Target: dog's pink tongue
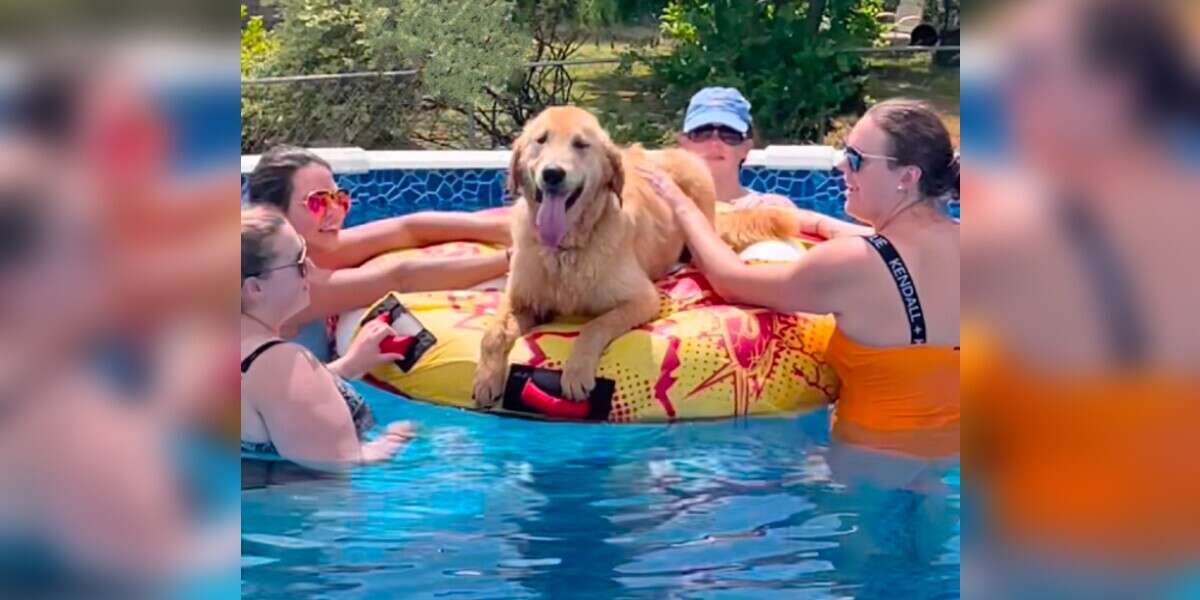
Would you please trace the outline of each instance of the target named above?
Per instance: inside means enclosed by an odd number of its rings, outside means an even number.
[[[566,231],[566,195],[559,195],[553,196],[546,193],[537,212],[536,219],[536,224],[541,243],[548,247],[557,247],[565,235]]]

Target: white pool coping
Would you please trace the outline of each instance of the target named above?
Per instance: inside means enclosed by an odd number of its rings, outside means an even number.
[[[364,173],[374,170],[434,169],[503,169],[508,167],[510,150],[438,150],[370,151],[355,147],[339,147],[335,148],[312,148],[311,150],[329,162],[337,174],[349,174]],[[834,147],[819,145],[773,145],[763,149],[751,151],[745,166],[787,170],[809,170],[826,171],[833,168],[839,153]],[[259,155],[242,155],[241,160],[241,173],[250,173],[258,161]]]

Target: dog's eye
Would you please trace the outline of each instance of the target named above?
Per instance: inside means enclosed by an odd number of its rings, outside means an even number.
[[[540,144],[544,144],[547,141],[548,137],[548,133],[544,133],[536,139],[536,143]]]
[[[587,149],[590,145],[585,140],[579,139],[573,140],[573,147],[580,150]]]

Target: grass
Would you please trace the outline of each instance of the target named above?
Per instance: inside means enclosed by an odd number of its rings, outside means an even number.
[[[631,73],[618,73],[615,63],[569,67],[574,81],[574,92],[579,104],[600,113],[610,128],[615,127],[614,138],[620,141],[668,142],[682,108],[663,106],[648,88],[649,68],[643,64],[635,65]],[[959,92],[959,71],[955,68],[933,68],[928,54],[918,54],[899,58],[871,58],[868,63],[871,70],[865,92],[872,101],[901,96],[913,97],[929,101],[942,117],[957,147],[960,134]],[[586,43],[573,58],[578,59],[615,58],[628,49],[644,45],[645,39],[630,35],[622,35],[595,43]],[[837,120],[833,129],[820,143],[838,143],[859,115],[846,115]],[[814,143],[814,140],[796,140],[796,143]],[[666,47],[659,45],[657,51],[665,51]],[[652,35],[653,29],[640,33]]]
[[[619,65],[606,63],[571,67],[570,71],[575,83],[573,91],[579,104],[596,112],[609,132],[618,143],[642,142],[652,146],[671,144],[681,107],[665,106],[650,87],[650,67],[643,63],[635,63],[628,72],[618,69]],[[585,45],[573,58],[578,59],[616,58],[628,50],[638,48],[645,52],[660,52],[666,50],[661,44],[656,48],[647,47],[644,43],[617,40]]]
[[[879,100],[901,96],[912,97],[928,101],[943,119],[949,129],[955,146],[958,146],[960,134],[959,87],[959,70],[955,68],[934,68],[928,54],[918,54],[907,57],[872,59],[869,63],[872,70],[867,85],[867,93],[871,98]]]
[[[594,101],[604,96],[615,95],[628,99],[637,96],[646,89],[647,79],[650,75],[649,66],[637,63],[629,74],[619,73],[615,63],[603,63],[567,67],[575,81],[575,89],[581,103]],[[598,44],[587,43],[573,56],[571,60],[602,59],[615,59],[625,52],[636,47],[632,44],[625,42],[610,43],[602,42]]]

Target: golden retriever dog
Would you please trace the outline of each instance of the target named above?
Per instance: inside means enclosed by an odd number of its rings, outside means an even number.
[[[726,212],[716,217],[716,228],[721,239],[735,251],[739,252],[755,243],[769,239],[786,240],[797,235],[801,228],[800,213],[795,210],[779,207],[767,206]]]
[[[550,107],[528,123],[513,145],[508,184],[511,195],[519,198],[513,214],[513,256],[506,292],[495,318],[484,335],[472,396],[479,407],[490,406],[502,394],[507,376],[509,354],[515,341],[535,326],[557,316],[589,317],[575,342],[560,379],[564,395],[576,401],[586,398],[595,385],[595,373],[601,354],[613,339],[655,318],[660,305],[653,281],[664,276],[680,257],[685,241],[670,208],[633,169],[638,165],[651,165],[666,171],[712,222],[716,202],[714,185],[705,163],[682,149],[647,151],[639,146],[618,149],[593,115],[574,106]]]

